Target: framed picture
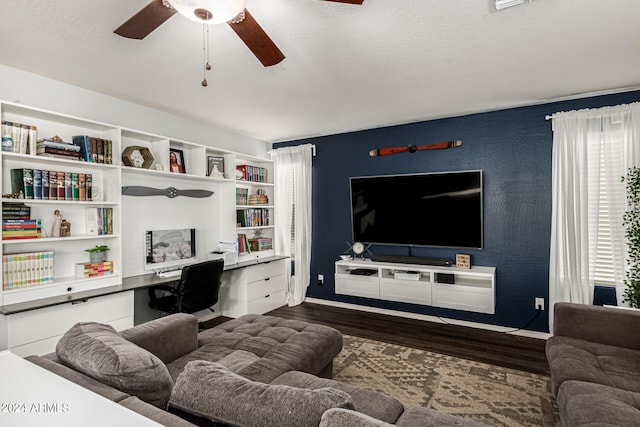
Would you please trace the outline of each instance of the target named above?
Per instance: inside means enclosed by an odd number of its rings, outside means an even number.
[[[184,156],[183,151],[178,149],[170,148],[169,159],[170,160],[169,169],[170,172],[182,173],[186,173],[186,166],[184,160]]]
[[[208,155],[208,176],[219,178],[224,178],[224,158],[221,156]]]

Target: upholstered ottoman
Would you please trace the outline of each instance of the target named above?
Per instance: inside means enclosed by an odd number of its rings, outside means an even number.
[[[287,371],[300,371],[328,378],[332,378],[332,360],[341,351],[343,342],[341,333],[331,327],[294,320],[288,320],[272,316],[248,314],[221,324],[211,329],[201,331],[198,335],[198,349],[167,364],[170,373],[174,379],[181,373],[188,362],[195,360],[203,360],[220,363],[240,375],[250,380],[268,383]]]

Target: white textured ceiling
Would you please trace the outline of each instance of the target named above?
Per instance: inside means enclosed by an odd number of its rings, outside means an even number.
[[[147,4],[149,0],[2,0],[0,7],[0,63],[92,90],[218,126],[264,141],[281,141],[531,104],[589,93],[613,92],[640,87],[640,0],[538,0],[498,12],[490,8],[490,0],[366,0],[359,6],[316,0],[248,0],[248,9],[287,57],[277,66],[264,68],[226,24],[210,27],[212,70],[207,73],[208,87],[202,88],[202,26],[177,14],[141,41],[125,39],[111,32]]]

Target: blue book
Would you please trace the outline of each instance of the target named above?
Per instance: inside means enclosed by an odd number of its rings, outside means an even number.
[[[81,135],[77,136],[72,137],[73,144],[80,147],[80,158],[85,161],[89,162],[93,162],[92,156],[92,152],[91,148],[90,137],[86,135]]]
[[[37,169],[33,169],[33,187],[34,199],[43,199],[42,175],[42,170]]]

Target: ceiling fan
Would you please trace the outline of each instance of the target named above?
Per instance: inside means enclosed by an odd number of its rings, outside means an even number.
[[[245,7],[248,0],[153,0],[113,32],[123,37],[141,40],[170,18],[177,12],[197,22],[211,24],[227,23],[236,33],[250,50],[265,67],[274,65],[282,61],[286,57],[279,49]],[[322,0],[352,4],[362,4],[364,0]]]

